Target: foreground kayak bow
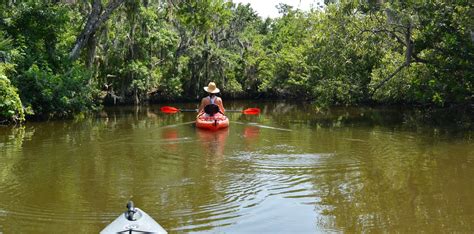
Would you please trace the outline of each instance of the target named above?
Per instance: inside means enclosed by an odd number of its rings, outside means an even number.
[[[127,205],[127,211],[122,214],[100,232],[101,234],[116,233],[150,233],[167,234],[167,231],[160,226],[157,222],[141,209],[135,208],[132,201],[129,201]]]

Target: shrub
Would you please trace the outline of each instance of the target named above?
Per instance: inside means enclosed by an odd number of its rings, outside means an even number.
[[[20,98],[15,87],[11,85],[10,81],[4,74],[0,73],[0,122],[4,123],[5,122],[21,122],[25,120],[25,115]]]
[[[78,65],[74,65],[69,72],[63,75],[54,74],[50,69],[40,69],[35,63],[21,76],[17,80],[17,87],[20,87],[20,93],[25,105],[31,106],[35,115],[51,117],[57,117],[68,116],[72,114],[89,110],[94,108],[94,94],[95,90],[88,84],[90,73]]]

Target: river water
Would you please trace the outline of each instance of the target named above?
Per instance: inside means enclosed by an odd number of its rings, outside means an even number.
[[[170,232],[272,233],[357,232],[379,231],[398,232],[474,232],[474,145],[472,127],[472,116],[446,113],[442,110],[440,116],[428,116],[423,110],[405,110],[401,108],[336,108],[320,110],[310,105],[298,105],[281,102],[226,102],[227,109],[241,109],[247,107],[261,107],[262,115],[248,116],[238,113],[229,113],[230,129],[217,132],[202,131],[193,126],[194,113],[163,114],[158,110],[160,106],[107,108],[96,116],[79,119],[43,122],[30,122],[22,127],[0,127],[0,233],[97,233],[125,210],[126,202],[131,199]],[[194,104],[178,104],[172,105],[183,108],[195,108]]]

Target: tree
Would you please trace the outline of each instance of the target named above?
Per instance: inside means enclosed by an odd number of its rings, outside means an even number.
[[[70,60],[74,60],[78,58],[81,49],[85,47],[87,43],[91,43],[95,46],[95,40],[94,36],[99,27],[105,23],[108,19],[113,11],[119,7],[125,0],[110,0],[105,8],[102,5],[101,0],[93,0],[91,12],[89,14],[85,25],[81,33],[77,36],[76,41],[69,55]]]

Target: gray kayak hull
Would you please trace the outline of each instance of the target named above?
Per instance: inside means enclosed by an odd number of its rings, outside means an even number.
[[[135,208],[139,218],[133,221],[127,219],[127,212],[122,214],[106,227],[100,232],[101,234],[118,233],[152,233],[165,234],[168,232],[151,217],[146,213],[142,210],[138,208]]]

